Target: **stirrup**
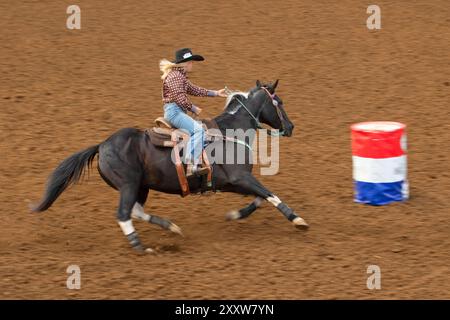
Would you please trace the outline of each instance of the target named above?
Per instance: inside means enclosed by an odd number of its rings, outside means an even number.
[[[209,171],[207,167],[202,167],[199,165],[194,166],[193,164],[188,164],[186,170],[186,177],[197,176],[204,175],[202,174],[207,174]]]

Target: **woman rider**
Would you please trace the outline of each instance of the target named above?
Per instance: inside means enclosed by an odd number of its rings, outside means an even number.
[[[160,61],[160,69],[163,74],[161,78],[163,82],[162,96],[164,104],[164,118],[174,127],[186,130],[191,136],[188,144],[186,160],[187,164],[187,176],[195,175],[204,173],[206,168],[201,168],[201,154],[203,149],[204,131],[202,125],[187,114],[187,110],[197,115],[201,112],[201,108],[192,104],[188,98],[187,94],[195,96],[226,97],[225,89],[215,90],[208,90],[194,85],[188,80],[187,73],[192,71],[193,61],[204,61],[202,56],[193,54],[190,48],[183,48],[175,52],[175,60],[171,61],[164,59]]]

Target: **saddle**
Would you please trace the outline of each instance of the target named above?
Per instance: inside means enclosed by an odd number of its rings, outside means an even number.
[[[190,137],[187,133],[182,130],[172,127],[171,124],[162,117],[157,117],[155,121],[156,126],[145,130],[146,135],[148,136],[152,144],[158,147],[173,148],[175,159],[175,164],[179,182],[182,192],[182,198],[190,194],[189,186],[184,166],[181,160],[180,153],[179,144],[187,142]],[[204,149],[201,156],[202,158],[202,166],[207,168],[206,179],[203,179],[202,188],[202,192],[203,192],[212,187],[212,169],[205,150]],[[212,129],[218,129],[217,125],[214,120],[207,119],[203,119],[202,124],[205,130]]]

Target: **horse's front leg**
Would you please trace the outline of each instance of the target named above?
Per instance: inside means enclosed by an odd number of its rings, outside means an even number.
[[[246,174],[240,175],[231,179],[231,184],[236,188],[236,192],[241,193],[249,193],[266,200],[276,207],[281,213],[299,229],[306,229],[309,227],[305,220],[297,215],[292,209],[279,199],[276,195],[272,193],[266,188],[252,175],[250,173]]]

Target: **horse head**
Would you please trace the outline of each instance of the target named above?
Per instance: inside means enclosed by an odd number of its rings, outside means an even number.
[[[268,125],[274,129],[279,129],[281,135],[290,137],[294,128],[293,124],[290,120],[285,110],[282,99],[275,93],[276,88],[280,80],[277,80],[273,83],[263,84],[258,80],[256,82],[256,87],[251,90],[249,94],[249,99],[254,99],[259,102],[259,106],[256,117],[260,122]]]

